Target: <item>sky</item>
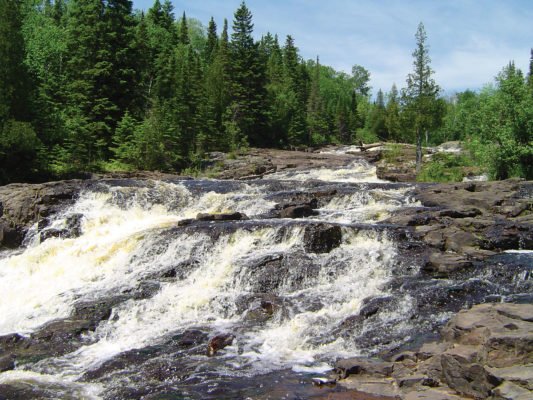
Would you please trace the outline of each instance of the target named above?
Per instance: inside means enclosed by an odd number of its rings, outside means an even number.
[[[415,47],[415,35],[419,22],[424,23],[435,81],[448,95],[467,89],[477,90],[492,82],[500,70],[512,60],[526,73],[529,67],[530,50],[533,46],[533,0],[309,0],[247,0],[246,4],[253,14],[254,34],[258,39],[267,32],[279,35],[281,43],[288,34],[293,36],[303,58],[308,59],[319,56],[321,63],[349,73],[354,64],[361,65],[371,72],[371,85],[375,94],[379,88],[387,93],[394,82],[400,88],[405,86],[406,75],[412,71],[412,53]],[[221,30],[224,18],[228,18],[230,29],[235,10],[239,7],[241,0],[174,0],[175,14],[180,17],[184,10],[189,18],[196,18],[206,26],[212,15]],[[153,4],[153,0],[133,0],[134,8],[145,10]]]

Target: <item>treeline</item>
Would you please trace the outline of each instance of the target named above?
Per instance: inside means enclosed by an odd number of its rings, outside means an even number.
[[[448,100],[439,96],[438,86],[427,80],[431,73],[423,29],[422,43],[417,42],[419,59],[414,61],[415,71],[408,76],[406,88],[399,90],[394,85],[389,93],[378,92],[373,101],[369,86],[370,74],[363,66],[355,65],[349,74],[321,65],[319,60],[303,60],[291,35],[281,39],[267,32],[259,41],[254,40],[252,14],[243,1],[229,25],[226,20],[220,26],[211,18],[207,27],[183,14],[176,19],[171,0],[156,0],[146,13],[133,11],[131,0],[0,0],[0,182],[47,179],[84,171],[147,169],[173,171],[199,167],[206,153],[213,151],[237,151],[249,146],[291,148],[380,140],[412,142],[421,137],[429,144],[453,138],[477,143],[478,154],[498,152],[502,164],[495,176],[531,176],[532,97],[531,70],[526,78],[511,64],[499,75],[495,86],[478,93],[466,92]]]
[[[225,20],[221,30],[212,18],[206,30],[198,21],[183,16],[176,19],[171,1],[156,1],[146,13],[132,12],[132,1],[120,0],[24,0],[0,0],[0,57],[2,61],[0,122],[2,137],[0,148],[2,182],[18,179],[29,179],[39,171],[61,175],[69,172],[108,169],[141,169],[177,171],[196,166],[208,151],[234,151],[247,146],[291,148],[337,142],[350,143],[364,123],[359,111],[369,107],[369,73],[362,66],[354,66],[352,75],[338,72],[315,61],[303,61],[293,39],[290,35],[282,41],[268,32],[258,41],[254,40],[252,16],[244,1],[235,13],[231,29]]]

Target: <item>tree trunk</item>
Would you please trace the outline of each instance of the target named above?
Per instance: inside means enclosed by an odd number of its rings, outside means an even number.
[[[416,140],[416,171],[417,175],[420,171],[422,162],[422,137],[420,129],[417,129]]]

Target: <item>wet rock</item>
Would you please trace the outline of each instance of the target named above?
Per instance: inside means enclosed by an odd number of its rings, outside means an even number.
[[[483,243],[482,248],[490,250],[499,250],[526,249],[533,249],[533,225],[526,225],[510,223],[500,221],[488,229],[485,234],[485,242]]]
[[[106,361],[95,369],[87,371],[82,378],[85,381],[97,380],[111,376],[114,372],[124,370],[134,365],[142,365],[148,360],[160,354],[163,349],[159,346],[150,346],[139,349],[134,349],[123,352]]]
[[[232,213],[222,213],[216,214],[200,213],[196,215],[196,220],[201,221],[225,221],[242,220],[246,220],[249,218],[245,214],[238,212]]]
[[[258,323],[264,322],[270,319],[274,314],[280,307],[280,305],[269,299],[264,299],[258,298],[253,301],[248,307],[244,314],[244,319],[248,321],[252,321]]]
[[[378,359],[372,359],[361,357],[355,357],[353,358],[345,359],[338,361],[335,365],[335,372],[341,380],[351,375],[355,375],[366,374],[373,375],[390,376],[393,371],[394,364],[390,362],[386,362]]]
[[[416,362],[417,360],[417,355],[415,352],[409,351],[405,351],[395,355],[391,358],[392,363],[393,362],[401,362],[407,360],[413,361]]]
[[[342,239],[342,232],[340,226],[329,225],[325,224],[320,224],[316,225],[312,225],[305,228],[304,235],[304,247],[307,252],[316,253],[327,253],[340,246]]]
[[[188,348],[200,345],[204,343],[207,339],[207,334],[199,330],[191,329],[185,331],[181,334],[173,336],[172,341],[177,344],[178,348]]]
[[[14,350],[18,347],[24,347],[28,341],[28,338],[23,336],[16,333],[8,334],[9,335],[0,336],[0,357],[12,357]]]
[[[232,344],[235,337],[231,334],[220,334],[210,339],[207,348],[207,356],[214,356],[219,351],[228,346]]]
[[[281,286],[287,287],[288,289],[293,290],[300,288],[306,283],[317,277],[320,272],[320,266],[314,263],[312,259],[306,254],[302,252],[287,254],[271,254],[252,261],[246,266],[245,277],[241,278],[246,280],[250,286],[250,290],[255,293],[259,293],[276,294]]]
[[[5,356],[0,356],[0,373],[15,369],[15,360],[16,358],[12,355],[7,355]]]
[[[294,206],[289,206],[284,208],[280,210],[280,218],[303,218],[315,215],[318,215],[318,212],[314,211],[312,207],[308,205],[298,205]]]
[[[76,213],[78,214],[73,214],[66,217],[63,228],[48,228],[50,222],[50,218],[45,218],[39,221],[37,226],[40,233],[39,237],[41,242],[51,238],[75,238],[79,237],[82,233],[81,224],[82,224],[83,214]]]
[[[463,256],[451,253],[434,252],[431,253],[427,262],[423,267],[423,271],[432,273],[440,277],[448,277],[450,273],[467,268],[472,267],[472,262]]]
[[[477,216],[482,215],[482,211],[476,208],[471,208],[467,209],[450,209],[444,210],[439,212],[439,216],[441,217],[460,218],[472,218]]]
[[[156,274],[150,276],[149,278],[154,280],[165,279],[176,279],[181,280],[188,276],[199,264],[199,260],[194,258],[181,262],[176,265],[167,268]]]
[[[364,299],[362,303],[363,304],[359,312],[359,315],[366,319],[376,314],[383,309],[390,305],[395,299],[391,296],[382,296],[380,297],[376,297]]]
[[[0,226],[4,224],[4,230],[6,224],[17,232],[22,232],[22,237],[16,236],[16,237],[4,234],[4,239],[8,238],[7,242],[2,241],[0,244],[9,245],[13,247],[20,245],[24,232],[34,223],[43,218],[54,214],[73,202],[84,185],[83,181],[77,180],[72,180],[68,181],[62,181],[39,184],[12,184],[0,187],[0,200],[3,210],[0,222]]]
[[[13,249],[19,247],[24,237],[24,233],[21,227],[14,227],[10,225],[7,221],[0,220],[0,246]]]

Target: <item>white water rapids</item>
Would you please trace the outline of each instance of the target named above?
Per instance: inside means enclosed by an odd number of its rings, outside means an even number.
[[[212,237],[205,231],[170,230],[180,221],[204,213],[241,212],[253,217],[267,212],[274,207],[263,186],[239,183],[238,189],[227,192],[194,190],[185,183],[153,182],[144,187],[112,186],[103,191],[86,191],[76,203],[54,219],[53,226],[60,228],[69,215],[82,214],[82,235],[76,238],[51,238],[41,243],[35,228],[26,241],[27,248],[15,254],[5,254],[0,260],[0,335],[15,333],[29,335],[51,321],[68,318],[77,302],[95,300],[130,291],[147,278],[194,260],[189,270],[179,279],[161,281],[158,291],[152,297],[141,299],[132,298],[117,305],[109,319],[101,322],[95,331],[87,334],[87,345],[63,356],[46,359],[0,374],[0,384],[38,385],[52,391],[60,398],[100,398],[107,388],[101,383],[85,383],[79,380],[83,375],[123,352],[159,343],[169,335],[197,327],[209,331],[210,335],[222,332],[238,332],[232,346],[225,348],[218,374],[230,370],[254,375],[281,368],[293,368],[296,372],[328,369],[323,359],[357,354],[358,349],[341,337],[323,337],[349,316],[356,314],[365,298],[383,294],[397,255],[395,244],[385,232],[342,227],[342,244],[329,253],[307,255],[318,273],[307,276],[291,268],[273,293],[291,304],[287,312],[277,312],[264,324],[250,325],[245,321],[246,314],[235,305],[245,296],[254,294],[257,263],[266,257],[304,253],[304,229],[298,224],[287,226],[282,222],[253,229],[237,229]],[[406,196],[407,189],[372,189],[334,197],[309,220],[342,223],[371,223],[382,220],[394,209],[414,204]],[[378,182],[374,172],[362,164],[351,168],[275,174],[268,179],[303,181],[307,179],[342,182]]]

